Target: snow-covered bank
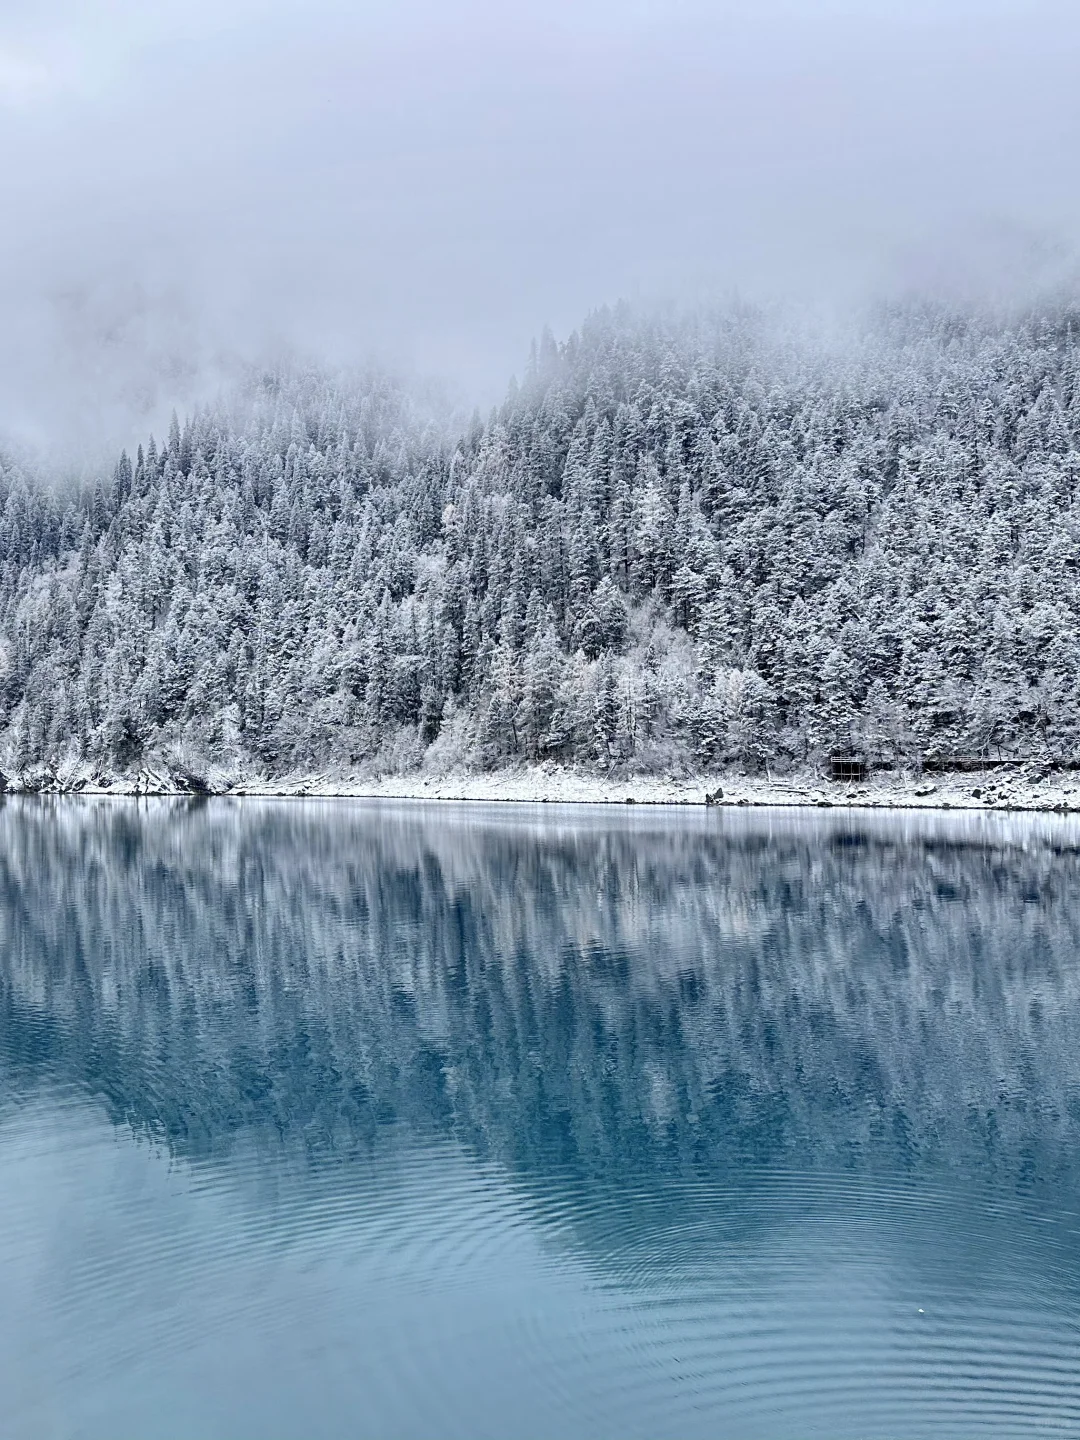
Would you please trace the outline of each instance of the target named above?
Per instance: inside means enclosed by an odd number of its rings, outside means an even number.
[[[380,777],[311,773],[272,778],[211,773],[203,777],[173,773],[164,768],[144,768],[129,774],[60,774],[39,770],[7,778],[7,791],[14,793],[115,795],[204,795],[500,801],[554,803],[615,803],[653,805],[781,806],[945,809],[1080,812],[1080,772],[1018,766],[985,774],[948,774],[931,777],[890,772],[863,783],[836,783],[811,773],[780,778],[729,774],[611,777],[581,769],[546,764],[493,771],[436,775],[418,772]]]

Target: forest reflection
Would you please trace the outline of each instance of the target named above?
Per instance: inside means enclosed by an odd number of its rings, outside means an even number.
[[[6,800],[0,811],[0,1059],[7,1106],[59,1085],[97,1098],[116,1123],[155,1138],[178,1157],[211,1164],[238,1143],[293,1150],[314,1166],[424,1138],[449,1137],[542,1193],[549,1183],[617,1186],[626,1177],[661,1196],[669,1182],[748,1183],[757,1169],[874,1175],[981,1174],[1018,1196],[1080,1180],[1080,831],[1069,821],[733,813],[659,813],[337,802]]]

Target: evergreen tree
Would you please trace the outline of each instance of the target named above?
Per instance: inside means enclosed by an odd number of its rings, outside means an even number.
[[[891,310],[844,352],[784,333],[751,312],[656,318],[601,311],[563,346],[545,334],[522,383],[487,422],[434,416],[402,387],[373,372],[347,383],[306,371],[260,376],[236,404],[172,418],[164,446],[153,440],[79,487],[47,483],[0,459],[0,768],[126,769],[168,758],[226,773],[417,763],[436,741],[467,764],[555,758],[581,764],[800,766],[850,746],[916,763],[921,753],[1074,755],[1080,747],[1080,353],[1072,326],[1053,314],[999,321],[921,308]]]

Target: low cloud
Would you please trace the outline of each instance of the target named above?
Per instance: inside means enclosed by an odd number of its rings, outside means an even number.
[[[481,403],[495,399],[544,322],[565,333],[591,307],[620,298],[693,300],[736,292],[845,302],[885,290],[920,289],[1001,299],[1073,280],[1080,207],[1072,177],[1080,134],[1072,68],[1080,33],[1077,7],[1054,3],[835,3],[711,4],[436,4],[252,3],[244,0],[139,6],[127,0],[16,4],[0,19],[0,147],[7,215],[0,237],[0,427],[25,444],[87,455],[128,440],[222,383],[242,360],[291,347],[337,362],[378,356],[396,367],[438,372]]]

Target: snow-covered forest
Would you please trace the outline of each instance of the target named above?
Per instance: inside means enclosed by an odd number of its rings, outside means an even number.
[[[1077,623],[1080,612],[1080,343],[1065,309],[1004,321],[905,307],[826,345],[750,311],[661,318],[604,310],[561,346],[546,336],[497,412],[459,427],[432,416],[407,388],[375,374],[349,380],[302,371],[260,376],[240,399],[193,415],[91,485],[64,487],[4,465],[0,480],[0,769],[124,771],[152,761],[217,775],[490,767],[547,759],[618,771],[802,767],[838,750],[913,761],[925,755],[1080,754]]]

